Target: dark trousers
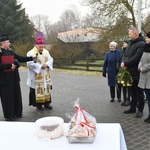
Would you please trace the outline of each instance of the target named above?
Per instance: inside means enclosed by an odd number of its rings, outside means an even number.
[[[148,107],[149,113],[150,115],[150,89],[144,89],[148,102]]]
[[[124,86],[122,87],[123,93],[123,100],[126,101],[130,101],[130,97],[131,95],[130,91],[130,87]]]
[[[115,97],[115,91],[117,94],[117,98],[120,99],[121,97],[121,85],[116,86],[118,87],[114,87],[110,86],[110,95],[113,100]]]
[[[136,107],[139,109],[137,110],[143,112],[144,106],[144,94],[142,89],[138,87],[138,81],[133,81],[133,83],[131,87],[130,86],[131,91],[131,95],[132,99],[131,104],[131,109],[135,109]]]

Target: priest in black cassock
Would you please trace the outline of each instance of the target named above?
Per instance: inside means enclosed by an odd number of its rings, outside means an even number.
[[[20,117],[22,117],[23,106],[22,105],[22,99],[20,85],[20,80],[18,68],[19,68],[19,62],[22,62],[33,61],[33,57],[23,57],[16,54],[9,48],[10,44],[9,37],[5,35],[2,35],[0,39],[0,92],[2,108],[4,116],[4,117],[6,120],[7,121],[12,121],[17,118]]]

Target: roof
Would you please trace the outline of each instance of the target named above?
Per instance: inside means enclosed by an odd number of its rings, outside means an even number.
[[[100,35],[102,35],[102,30],[97,28],[84,28],[82,29],[78,29],[69,31],[63,32],[58,33],[58,34],[57,38],[66,43],[70,43],[83,42],[95,42],[100,40]]]
[[[95,42],[100,40],[98,39],[100,39],[98,35],[96,36],[97,35],[93,36],[68,36],[70,37],[65,36],[57,37],[57,38],[66,43],[71,43],[84,42]]]

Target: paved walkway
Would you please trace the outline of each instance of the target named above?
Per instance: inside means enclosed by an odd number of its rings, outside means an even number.
[[[52,76],[53,80],[52,100],[53,100],[52,104],[54,108],[52,111],[45,110],[42,112],[36,111],[36,109],[28,106],[28,94],[29,90],[26,84],[27,74],[27,70],[20,70],[21,81],[21,85],[23,101],[24,112],[23,113],[23,118],[17,120],[22,121],[33,122],[42,117],[47,116],[58,116],[63,118],[65,122],[71,121],[66,117],[66,113],[74,112],[73,106],[73,102],[78,98],[80,99],[80,106],[84,108],[89,113],[96,117],[97,123],[120,123],[122,127],[125,137],[128,149],[129,150],[150,150],[150,124],[143,122],[144,118],[147,117],[148,110],[147,107],[147,102],[145,105],[144,114],[142,118],[134,118],[135,114],[124,114],[123,111],[129,108],[122,106],[116,100],[113,104],[109,102],[110,98],[106,78],[98,76],[91,76],[81,75],[53,72]],[[0,120],[4,120],[2,111],[0,106]],[[112,136],[113,139],[113,135]]]

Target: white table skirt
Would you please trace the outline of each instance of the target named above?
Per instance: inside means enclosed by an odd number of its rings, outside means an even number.
[[[3,150],[52,150],[102,150],[127,150],[126,142],[125,141],[123,132],[121,127],[120,124],[116,123],[98,123],[98,128],[96,137],[93,143],[91,144],[70,144],[65,136],[63,136],[57,139],[51,140],[46,141],[38,139],[34,137],[35,129],[35,123],[27,122],[10,122],[0,121],[0,149]],[[68,124],[65,124],[66,128]]]

